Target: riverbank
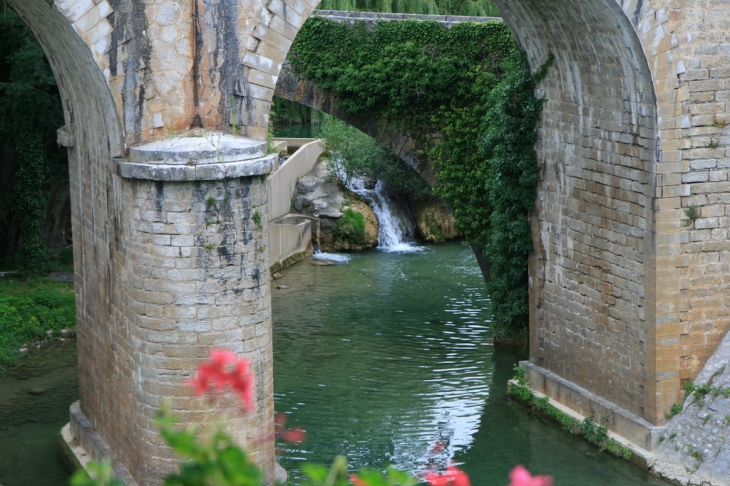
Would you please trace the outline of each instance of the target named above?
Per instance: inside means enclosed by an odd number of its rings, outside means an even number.
[[[49,277],[37,278],[26,281],[13,274],[5,274],[0,279],[0,371],[16,363],[32,350],[40,348],[52,342],[63,342],[71,337],[76,324],[75,313],[75,295],[72,281],[52,281]]]

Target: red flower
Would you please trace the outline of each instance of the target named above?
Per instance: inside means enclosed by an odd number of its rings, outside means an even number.
[[[445,447],[444,443],[442,442],[436,442],[433,446],[429,452],[431,454],[435,454],[441,452]]]
[[[361,479],[354,474],[350,474],[349,478],[351,483],[355,486],[369,486],[369,484],[365,481]]]
[[[470,481],[467,474],[454,466],[450,466],[445,473],[439,474],[430,471],[426,476],[426,481],[432,486],[470,486]]]
[[[188,385],[192,386],[198,395],[206,394],[212,391],[220,391],[228,387],[240,397],[243,405],[248,411],[252,411],[255,405],[253,398],[255,383],[255,377],[250,371],[250,365],[247,359],[238,357],[234,352],[227,350],[218,350],[214,349],[209,352],[210,359],[199,366],[195,377],[188,381]]]
[[[511,481],[510,486],[553,486],[553,478],[550,476],[532,476],[522,465],[518,465],[510,472],[509,476]]]
[[[277,436],[290,443],[298,443],[302,442],[305,438],[306,434],[304,430],[295,428],[294,429],[290,429],[277,432]]]

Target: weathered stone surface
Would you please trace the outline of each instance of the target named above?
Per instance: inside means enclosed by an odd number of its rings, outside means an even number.
[[[724,339],[697,376],[695,385],[709,387],[709,393],[700,392],[692,394],[685,399],[681,412],[671,419],[663,432],[662,440],[656,449],[657,459],[652,469],[663,477],[678,480],[683,484],[700,484],[704,481],[710,484],[730,484],[730,397],[730,333]]]
[[[440,242],[457,238],[461,235],[454,229],[455,219],[447,205],[443,201],[437,200],[431,200],[423,202],[416,202],[413,206],[414,216],[416,220],[419,237],[426,241],[433,242]]]

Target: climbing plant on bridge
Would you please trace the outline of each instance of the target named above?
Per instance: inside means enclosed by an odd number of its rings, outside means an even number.
[[[543,103],[534,97],[535,84],[545,73],[547,64],[531,75],[524,53],[515,46],[508,28],[502,22],[462,23],[448,29],[434,21],[378,22],[372,31],[362,22],[350,26],[315,17],[307,21],[294,42],[289,56],[294,73],[317,82],[318,87],[336,92],[341,108],[352,114],[370,116],[388,126],[394,126],[407,132],[416,140],[423,156],[432,157],[438,181],[435,191],[451,205],[457,227],[471,244],[486,255],[491,264],[491,279],[488,283],[499,339],[522,334],[528,321],[527,256],[532,250],[528,214],[534,203],[538,169],[534,151],[537,123]]]

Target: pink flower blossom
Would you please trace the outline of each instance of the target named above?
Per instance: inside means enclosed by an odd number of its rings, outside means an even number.
[[[426,481],[432,486],[470,486],[470,481],[467,474],[454,466],[451,466],[447,468],[446,472],[440,474],[433,472],[426,473]]]
[[[304,440],[306,435],[305,431],[301,429],[293,428],[294,429],[289,429],[278,431],[276,435],[281,438],[287,442],[292,443],[300,443]]]
[[[255,385],[255,377],[250,371],[250,364],[248,359],[238,357],[233,351],[213,349],[209,353],[210,359],[199,366],[195,377],[188,381],[188,385],[192,387],[197,395],[209,394],[213,391],[221,391],[227,387],[238,395],[246,411],[252,411],[255,406],[253,396]]]
[[[526,468],[521,465],[518,465],[510,472],[509,477],[511,481],[510,486],[553,486],[553,478],[550,476],[532,476]]]
[[[355,486],[369,486],[369,484],[354,474],[350,474],[349,478],[351,483]]]

